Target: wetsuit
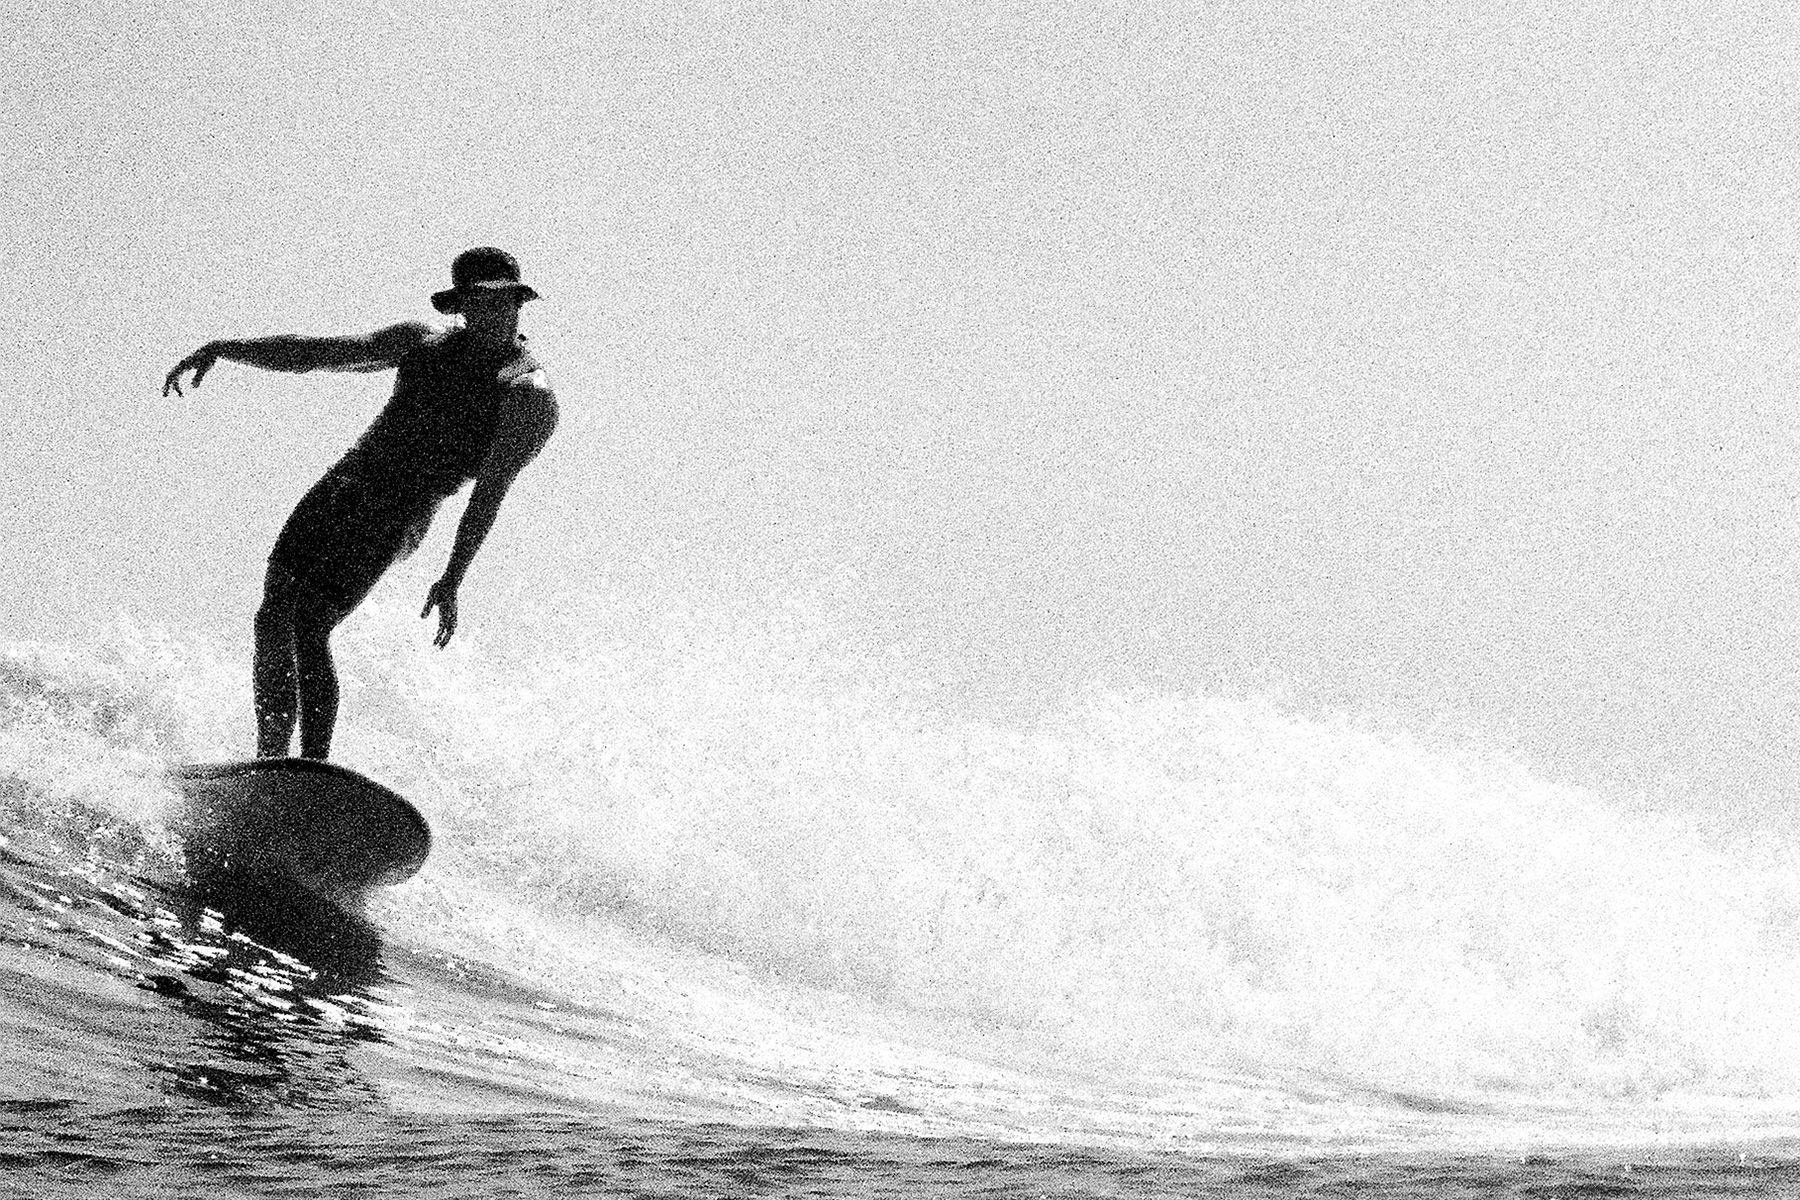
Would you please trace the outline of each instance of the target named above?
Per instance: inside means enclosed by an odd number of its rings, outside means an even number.
[[[387,568],[416,549],[440,503],[477,474],[489,451],[509,388],[539,367],[520,337],[514,347],[483,348],[458,329],[421,345],[400,359],[393,396],[359,441],[306,493],[285,524],[269,557],[331,606],[345,612],[359,604]]]

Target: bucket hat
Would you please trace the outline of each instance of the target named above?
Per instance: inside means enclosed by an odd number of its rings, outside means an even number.
[[[451,266],[452,287],[432,294],[431,303],[439,312],[448,313],[457,311],[461,297],[471,292],[497,290],[516,290],[520,295],[521,302],[540,298],[539,294],[522,280],[518,261],[511,254],[494,247],[476,247],[457,255]]]

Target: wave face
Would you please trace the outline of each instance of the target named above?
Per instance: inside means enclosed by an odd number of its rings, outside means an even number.
[[[1783,1134],[1800,1125],[1800,880],[1787,845],[1729,846],[1685,824],[1539,779],[1501,757],[1349,718],[1300,714],[1264,698],[1092,691],[1032,720],[975,719],[937,704],[927,673],[834,627],[816,595],[658,605],[597,596],[555,613],[513,596],[516,645],[465,640],[444,654],[378,604],[339,634],[345,700],[336,756],[413,797],[435,826],[434,858],[374,911],[382,966],[346,981],[293,946],[234,968],[216,999],[288,995],[285,1032],[329,1065],[330,1086],[284,1074],[282,1095],[354,1088],[402,1108],[454,1111],[623,1109],[645,1117],[1145,1146],[1408,1147]],[[15,1097],[57,1096],[82,1086],[56,1055],[108,1063],[109,1087],[194,1090],[220,1052],[193,972],[267,941],[180,909],[181,856],[166,834],[168,762],[241,757],[250,733],[241,652],[211,639],[123,628],[103,646],[10,645],[0,652],[0,808],[15,926],[14,1006],[58,988],[68,1015],[37,1023],[12,1062]],[[106,1023],[129,988],[155,993],[210,1030],[191,1064],[156,1067]]]

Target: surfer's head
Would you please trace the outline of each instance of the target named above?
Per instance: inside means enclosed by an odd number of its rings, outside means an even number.
[[[471,307],[479,307],[504,297],[514,308],[526,301],[539,298],[539,293],[523,282],[519,263],[510,253],[494,247],[477,247],[460,253],[451,265],[452,287],[432,294],[431,303],[441,313],[467,313]]]

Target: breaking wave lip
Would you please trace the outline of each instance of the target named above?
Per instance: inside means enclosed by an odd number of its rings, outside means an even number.
[[[1266,699],[1092,692],[1028,725],[949,718],[922,701],[890,656],[862,653],[804,612],[533,614],[539,648],[524,656],[476,645],[436,657],[407,649],[393,618],[376,615],[340,639],[349,711],[339,752],[421,801],[440,837],[421,879],[385,900],[379,918],[396,942],[427,958],[458,955],[542,995],[644,1021],[740,1070],[832,1090],[832,1068],[791,1047],[809,1037],[868,1067],[848,1093],[901,1114],[943,1103],[944,1088],[903,1083],[977,1061],[1050,1087],[1107,1086],[1154,1106],[1271,1113],[1311,1091],[1326,1105],[1373,1106],[1394,1122],[1500,1124],[1551,1111],[1559,1123],[1640,1129],[1646,1116],[1780,1127],[1800,1104],[1800,1037],[1786,1028],[1800,982],[1800,888],[1787,846],[1720,848],[1688,824],[1624,810],[1591,793],[1547,783],[1501,758],[1345,718],[1301,717]],[[231,756],[248,702],[240,665],[205,639],[126,629],[105,647],[0,649],[0,772],[41,822],[123,819],[155,833],[166,794],[144,781],[169,760]],[[756,1066],[755,1038],[774,1036],[789,1058]]]

